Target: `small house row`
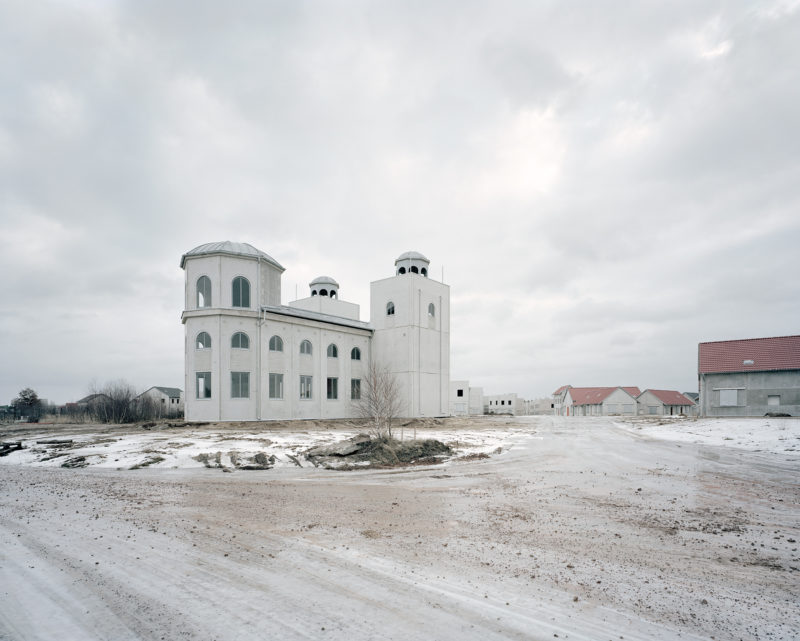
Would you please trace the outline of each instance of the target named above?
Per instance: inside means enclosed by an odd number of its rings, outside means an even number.
[[[653,415],[692,416],[696,415],[697,403],[685,394],[676,391],[648,389],[643,392],[637,387],[573,387],[565,384],[553,393],[553,411],[555,415],[570,416],[622,416]]]

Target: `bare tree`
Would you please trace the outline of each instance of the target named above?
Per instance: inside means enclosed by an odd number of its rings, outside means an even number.
[[[361,417],[370,420],[370,430],[373,436],[380,439],[393,439],[392,426],[393,421],[398,415],[401,408],[400,390],[396,378],[386,365],[370,362],[366,376],[362,379],[361,396],[357,403],[358,412]]]
[[[92,386],[91,393],[94,397],[89,408],[95,420],[106,423],[126,423],[135,421],[133,400],[136,396],[135,388],[129,383],[123,380],[118,380],[106,383],[100,390]]]

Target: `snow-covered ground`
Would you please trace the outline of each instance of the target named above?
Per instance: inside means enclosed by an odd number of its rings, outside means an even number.
[[[800,452],[800,418],[714,418],[645,417],[627,420],[617,420],[618,424],[650,436],[677,441],[708,445],[727,446],[755,451],[781,453]]]
[[[432,421],[417,429],[418,438],[437,438],[457,448],[454,458],[436,465],[343,472],[312,467],[300,454],[314,445],[341,440],[360,430],[348,425],[187,426],[154,430],[100,426],[14,428],[0,440],[22,442],[27,448],[0,458],[0,641],[95,641],[318,639],[361,641],[380,639],[502,640],[799,639],[800,501],[797,419],[665,421],[538,417],[495,417],[483,420]],[[237,471],[233,460],[258,453],[277,456],[273,470]],[[205,468],[193,457],[218,452],[229,473]],[[83,456],[89,464],[85,469],[62,469],[63,462]],[[36,444],[54,438],[71,444]]]
[[[204,455],[214,465],[233,468],[260,453],[274,458],[274,467],[312,466],[303,453],[314,447],[330,444],[353,436],[364,429],[334,422],[324,428],[310,429],[298,421],[294,429],[291,423],[272,424],[260,423],[256,432],[252,426],[230,427],[220,424],[198,427],[187,426],[147,429],[137,426],[111,430],[106,426],[97,426],[96,432],[67,425],[38,431],[35,426],[28,432],[4,440],[21,442],[24,449],[13,452],[0,459],[0,463],[58,467],[83,457],[78,466],[118,469],[129,469],[136,466],[160,468],[202,468]],[[464,421],[435,421],[433,426],[410,427],[396,426],[396,436],[405,440],[419,438],[440,440],[456,449],[456,455],[489,454],[529,433],[530,428],[505,418],[494,417],[475,422],[471,427],[464,427]]]

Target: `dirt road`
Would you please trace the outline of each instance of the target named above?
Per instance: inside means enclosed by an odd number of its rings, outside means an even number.
[[[489,459],[420,468],[355,472],[292,468],[226,474],[207,469],[72,470],[23,466],[0,466],[0,639],[238,639],[659,639],[796,639],[800,633],[800,554],[800,492],[797,461],[782,455],[670,442],[643,437],[606,419],[561,419],[519,418],[512,446]]]

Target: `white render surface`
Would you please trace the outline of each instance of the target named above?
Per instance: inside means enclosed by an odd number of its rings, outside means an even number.
[[[277,419],[346,418],[358,416],[357,399],[352,398],[355,381],[361,381],[371,360],[387,366],[396,378],[401,396],[401,417],[449,415],[449,286],[415,273],[405,273],[371,283],[371,323],[361,322],[359,305],[338,299],[339,284],[331,277],[319,277],[309,284],[313,295],[281,307],[280,300],[282,266],[247,244],[249,255],[218,250],[225,243],[211,243],[207,254],[198,248],[184,254],[181,263],[185,271],[185,310],[182,317],[185,328],[185,416],[188,421],[244,421]],[[241,275],[250,285],[249,307],[233,307],[232,282]],[[205,276],[211,281],[211,305],[198,306],[198,279]],[[204,397],[198,392],[198,373],[210,378],[210,395]],[[270,374],[282,377],[282,393],[270,395]],[[235,333],[245,334],[248,348],[231,346]],[[404,260],[427,265],[427,259],[412,251]],[[281,351],[270,350],[270,338],[277,335],[284,346]],[[396,314],[386,317],[386,301],[394,300]],[[199,345],[198,338],[204,332],[210,339],[210,348]],[[311,343],[311,354],[300,353],[303,341]],[[310,385],[311,392],[301,398],[301,387]],[[328,346],[335,346],[335,357],[328,356]],[[352,358],[355,347],[360,358]]]
[[[444,416],[449,414],[450,321],[449,314],[449,286],[416,273],[407,273],[371,283],[371,325],[374,330],[374,357],[378,363],[388,366],[399,382],[404,416]],[[387,314],[387,306],[391,303],[394,307],[394,314]]]

